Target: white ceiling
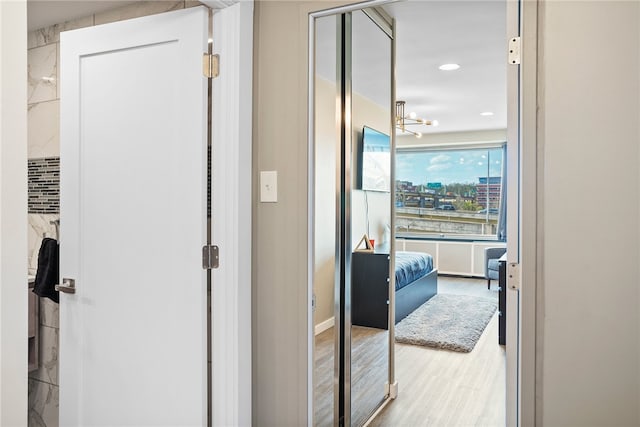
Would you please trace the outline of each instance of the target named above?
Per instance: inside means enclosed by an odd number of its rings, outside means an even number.
[[[428,119],[437,119],[441,125],[434,129],[443,132],[506,128],[506,72],[507,60],[506,1],[442,2],[416,1],[389,5],[388,10],[397,20],[397,98],[407,102],[407,108]],[[437,67],[446,63],[458,63],[461,69],[454,71],[441,71]],[[479,116],[484,111],[494,112],[492,117]]]
[[[389,4],[383,7],[396,21],[397,56],[396,61],[397,99],[406,101],[406,113],[413,111],[420,117],[440,122],[438,127],[411,127],[426,134],[435,133],[506,128],[506,1],[425,1],[415,0]],[[388,46],[380,36],[381,31],[373,25],[368,25],[354,14],[353,27],[353,86],[355,91],[383,106],[389,105],[385,90],[389,84],[387,59]],[[335,77],[335,18],[329,17],[318,20],[318,74],[333,81]],[[437,68],[444,63],[458,63],[461,69],[454,71],[442,71]],[[494,116],[480,116],[480,112],[492,111]]]
[[[75,19],[84,17],[107,10],[134,3],[136,1],[110,0],[95,0],[73,1],[47,0],[27,0],[27,7],[28,29],[29,31]]]

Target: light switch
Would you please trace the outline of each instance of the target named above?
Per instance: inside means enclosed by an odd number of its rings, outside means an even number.
[[[261,171],[260,174],[261,202],[277,202],[277,171]]]

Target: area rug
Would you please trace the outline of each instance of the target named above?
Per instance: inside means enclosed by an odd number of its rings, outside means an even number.
[[[396,325],[395,338],[397,342],[402,343],[432,347],[460,352],[471,352],[497,308],[497,299],[461,295],[445,294],[437,294]]]

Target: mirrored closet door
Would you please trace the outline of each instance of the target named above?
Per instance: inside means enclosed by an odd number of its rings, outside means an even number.
[[[390,280],[389,273],[390,254],[391,184],[391,143],[392,123],[391,114],[391,39],[384,29],[390,30],[383,17],[374,8],[351,12],[351,93],[352,171],[351,218],[352,240],[350,313],[351,361],[350,395],[351,399],[351,425],[356,426],[362,425],[384,401],[389,377],[389,333],[388,329]],[[367,250],[364,239],[368,239],[374,244]]]
[[[393,152],[392,85],[392,23],[380,9],[352,9],[321,13],[311,18],[310,105],[310,179],[313,184],[312,199],[313,284],[314,302],[313,329],[314,336],[313,405],[314,426],[362,426],[388,397],[390,376],[389,311],[391,278],[389,274],[393,251],[391,235],[391,169]]]

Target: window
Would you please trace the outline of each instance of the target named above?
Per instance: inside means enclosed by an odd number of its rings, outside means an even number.
[[[506,158],[504,145],[498,146],[494,145],[477,148],[453,149],[398,149],[396,157],[396,231],[398,235],[415,235],[427,237],[460,237],[467,236],[471,238],[495,238],[503,236],[504,224],[503,206],[505,198],[503,188],[504,162]]]

